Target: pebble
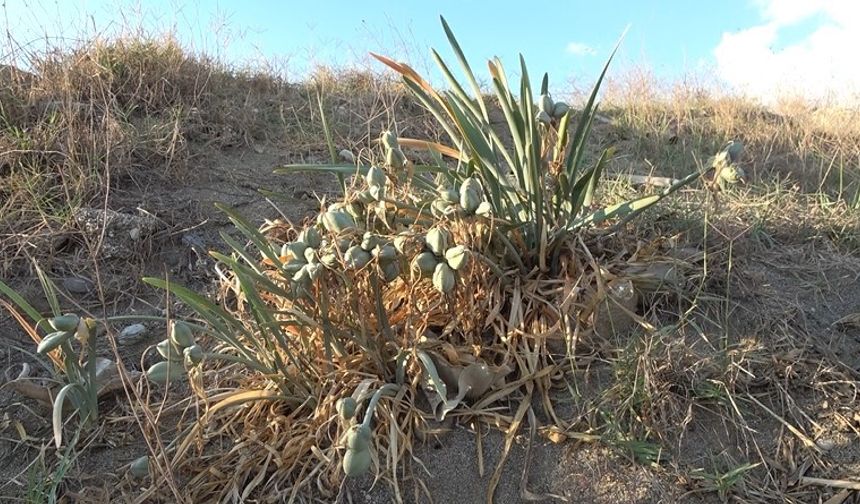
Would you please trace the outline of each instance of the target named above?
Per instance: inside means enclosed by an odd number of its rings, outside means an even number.
[[[68,277],[63,279],[62,284],[64,289],[70,293],[75,294],[88,294],[92,289],[93,285],[90,280],[80,277]]]
[[[120,333],[117,340],[118,344],[123,345],[133,345],[140,342],[147,333],[147,329],[145,325],[137,322],[136,324],[130,325],[124,328]]]

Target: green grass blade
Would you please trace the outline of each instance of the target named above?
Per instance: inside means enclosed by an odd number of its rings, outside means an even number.
[[[262,255],[270,260],[274,264],[279,264],[279,257],[268,241],[256,227],[255,227],[240,214],[229,206],[221,203],[216,203],[215,206],[227,215],[229,219],[239,231],[243,233],[258,249]]]
[[[16,305],[22,310],[36,323],[43,319],[43,315],[20,295],[13,289],[1,280],[0,281],[0,292],[9,298]]]
[[[330,158],[332,164],[337,164],[338,160],[337,150],[334,143],[330,127],[329,126],[325,112],[321,93],[317,93],[317,100],[327,146],[329,150]],[[347,190],[344,177],[340,174],[336,174],[344,195]]]

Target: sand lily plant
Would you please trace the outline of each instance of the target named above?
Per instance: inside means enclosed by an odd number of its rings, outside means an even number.
[[[362,157],[339,155],[324,121],[332,165],[289,165],[275,170],[283,175],[306,170],[336,174],[344,192],[338,200],[321,200],[319,213],[299,227],[276,219],[258,227],[230,207],[220,206],[245,240],[222,233],[230,253],[212,252],[222,283],[217,301],[163,279],[144,280],[177,296],[195,314],[194,338],[179,324],[159,351],[165,359],[149,377],[161,383],[181,361],[209,369],[207,389],[220,390],[202,397],[201,421],[174,448],[174,467],[195,473],[188,485],[196,499],[225,498],[232,487],[247,492],[336,488],[346,476],[385,471],[399,493],[399,462],[411,460],[413,433],[456,412],[502,427],[509,434],[505,452],[490,481],[490,497],[499,480],[505,456],[537,393],[548,409],[550,382],[576,347],[569,335],[589,336],[610,312],[619,318],[613,326],[629,328],[636,315],[635,281],[625,276],[623,264],[598,262],[588,249],[586,231],[621,225],[699,176],[697,171],[658,193],[611,205],[598,205],[598,186],[611,149],[590,156],[588,138],[597,110],[597,95],[606,67],[581,112],[551,97],[547,75],[536,98],[523,60],[519,85],[512,88],[498,59],[488,62],[495,96],[485,97],[454,35],[443,18],[442,24],[468,83],[463,86],[435,50],[433,54],[449,85],[439,92],[406,64],[373,55],[399,74],[417,102],[430,112],[447,135],[448,145],[382,132],[377,150]],[[251,460],[237,449],[205,462],[231,468],[233,484],[208,479],[195,452],[203,428],[229,437],[239,426],[261,425],[254,439],[279,456]],[[497,411],[502,399],[517,405],[511,415]],[[506,119],[500,132],[489,117],[499,110]],[[362,422],[355,417],[369,398]]]

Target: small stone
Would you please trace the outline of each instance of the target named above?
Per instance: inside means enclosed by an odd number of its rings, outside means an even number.
[[[92,282],[90,280],[80,277],[68,277],[63,279],[62,285],[65,290],[72,294],[88,294],[91,290],[93,286]]]
[[[136,324],[130,325],[124,328],[120,333],[117,339],[118,344],[123,345],[133,345],[138,343],[143,339],[147,332],[147,329],[145,325],[137,322]]]
[[[141,230],[139,227],[135,227],[129,230],[129,237],[130,237],[132,241],[137,241],[140,239],[141,235]]]

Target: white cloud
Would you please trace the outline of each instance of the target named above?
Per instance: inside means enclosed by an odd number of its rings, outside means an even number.
[[[860,0],[753,0],[763,19],[761,24],[734,32],[725,32],[714,52],[720,77],[740,90],[768,101],[785,94],[801,94],[809,98],[845,100],[856,98],[860,89],[860,65],[855,64],[857,49],[860,45]],[[801,22],[810,23],[811,28],[801,39],[784,41],[785,30]]]
[[[571,42],[567,44],[566,49],[565,49],[567,53],[578,56],[590,56],[596,54],[596,50],[590,46],[584,43],[578,42]]]

